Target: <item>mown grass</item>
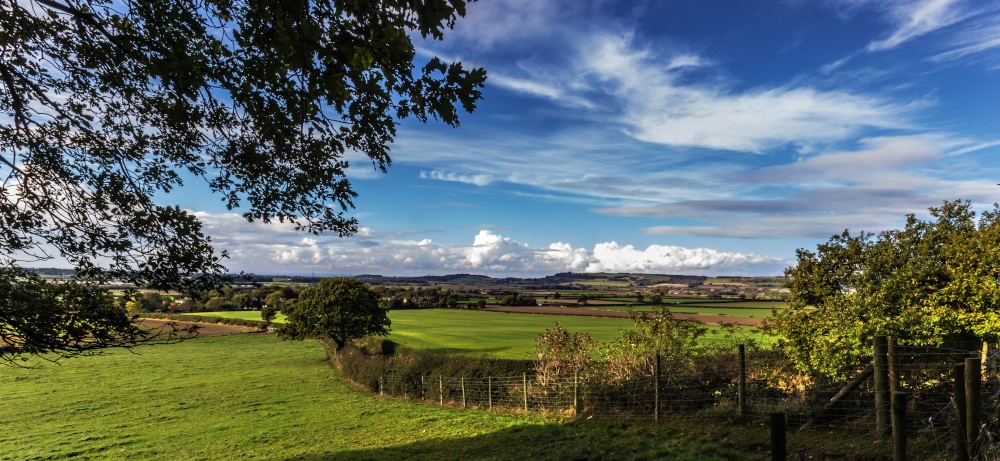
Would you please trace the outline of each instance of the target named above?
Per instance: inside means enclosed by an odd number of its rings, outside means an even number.
[[[471,460],[569,459],[584,452],[593,460],[609,459],[720,460],[767,459],[765,427],[761,424],[741,425],[686,423],[635,423],[596,421],[563,421],[538,415],[451,409],[420,402],[372,396],[347,382],[325,359],[327,353],[317,342],[282,342],[272,335],[248,334],[200,339],[174,344],[139,347],[136,353],[118,349],[104,355],[63,360],[60,364],[43,363],[34,369],[3,368],[0,377],[0,392],[6,397],[0,408],[0,460],[66,459],[101,459],[224,460],[233,459],[304,460]]]

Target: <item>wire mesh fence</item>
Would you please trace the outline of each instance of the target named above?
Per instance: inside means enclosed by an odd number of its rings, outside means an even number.
[[[893,425],[904,425],[912,459],[1000,459],[1000,358],[977,351],[893,345],[888,366],[890,389],[878,390],[877,370],[862,369],[852,381],[804,380],[789,369],[774,350],[751,351],[742,357],[736,350],[700,357],[690,366],[661,364],[632,374],[626,379],[609,379],[608,374],[585,368],[560,375],[524,373],[518,376],[453,376],[387,373],[366,384],[374,392],[469,409],[535,412],[577,418],[623,420],[676,420],[715,424],[731,422],[765,431],[771,414],[783,413],[788,429],[789,459],[857,459],[862,452],[866,459],[893,459]],[[981,414],[973,429],[965,425],[967,416],[956,396],[957,376],[966,376],[958,367],[969,357],[978,358],[982,400],[977,400]],[[877,392],[905,394],[905,420],[890,420],[891,399],[876,399]],[[964,444],[975,449],[969,458],[955,457]],[[972,441],[968,433],[981,434]]]

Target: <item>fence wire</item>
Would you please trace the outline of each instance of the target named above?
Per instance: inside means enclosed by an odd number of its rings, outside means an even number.
[[[730,422],[765,424],[771,413],[783,413],[787,419],[789,459],[855,459],[863,454],[866,459],[892,459],[891,426],[878,427],[879,413],[889,414],[888,400],[876,407],[874,379],[867,379],[845,397],[841,395],[847,381],[798,383],[794,374],[778,364],[773,351],[755,351],[746,355],[744,390],[740,399],[740,369],[737,353],[701,357],[697,367],[661,367],[659,377],[649,370],[624,380],[610,381],[581,369],[569,376],[533,375],[485,377],[390,375],[379,377],[378,382],[365,384],[374,392],[469,409],[533,412],[569,417],[618,420],[674,420],[711,423]],[[890,367],[894,390],[907,393],[906,418],[910,459],[955,459],[956,445],[965,440],[955,395],[955,366],[968,357],[979,357],[980,351],[897,346]],[[983,363],[981,445],[979,460],[1000,460],[1000,355],[992,354]]]

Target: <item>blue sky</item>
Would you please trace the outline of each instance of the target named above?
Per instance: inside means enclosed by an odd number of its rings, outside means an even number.
[[[351,238],[304,235],[282,225],[246,224],[193,187],[169,197],[200,216],[218,247],[230,251],[229,268],[260,273],[426,275],[464,272],[500,276],[534,276],[566,271],[646,272],[710,275],[775,275],[794,262],[795,248],[810,248],[845,229],[875,231],[902,226],[905,213],[921,214],[945,200],[968,199],[980,210],[1000,199],[1000,88],[1000,3],[956,0],[680,1],[486,0],[473,4],[444,41],[417,41],[419,61],[435,55],[486,68],[489,77],[480,106],[455,129],[439,123],[404,122],[392,147],[393,165],[384,176],[356,155],[348,174],[360,195],[355,204],[361,230]]]

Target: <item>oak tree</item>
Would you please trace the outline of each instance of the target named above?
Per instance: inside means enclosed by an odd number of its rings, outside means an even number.
[[[358,221],[348,214],[356,194],[346,176],[348,152],[364,155],[368,165],[384,172],[390,164],[389,148],[401,118],[436,119],[455,127],[459,110],[474,110],[486,73],[434,57],[418,68],[412,37],[439,39],[465,12],[467,0],[248,0],[237,2],[210,0],[6,0],[0,11],[0,283],[16,286],[24,275],[18,267],[63,259],[75,268],[76,282],[89,287],[112,279],[153,289],[205,290],[218,287],[227,272],[197,216],[179,207],[161,204],[169,192],[193,181],[203,181],[225,205],[250,221],[294,223],[301,232],[353,234]],[[28,344],[36,326],[57,325],[67,317],[27,318],[5,303],[0,325],[18,330],[6,339],[8,347],[30,353],[59,350],[73,345],[54,342]],[[117,336],[124,343],[136,338],[137,329]],[[43,288],[33,278],[25,287]],[[123,316],[106,321],[112,327]]]
[[[295,303],[281,309],[286,317],[285,323],[278,328],[278,336],[284,339],[302,340],[308,338],[328,339],[333,341],[340,350],[348,341],[368,335],[384,335],[388,333],[390,325],[386,310],[380,308],[378,295],[364,284],[352,278],[339,277],[320,280],[318,285],[304,289]]]

